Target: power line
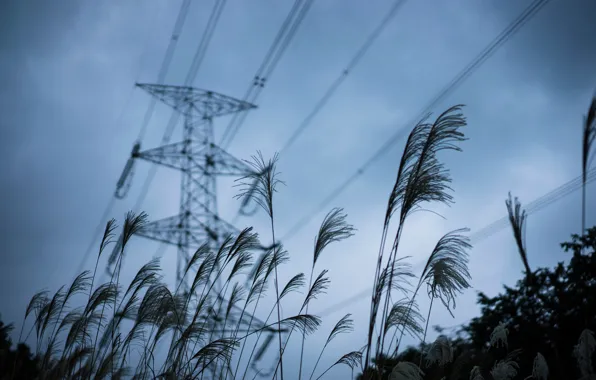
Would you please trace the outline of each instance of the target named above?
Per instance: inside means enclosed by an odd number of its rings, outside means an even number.
[[[337,79],[330,86],[319,101],[315,105],[313,109],[299,125],[294,133],[279,152],[280,154],[290,146],[321,110],[335,93],[335,92],[351,72],[357,65],[372,45],[396,14],[399,9],[407,0],[397,0],[392,6],[381,21],[360,47],[348,63]],[[238,211],[233,221],[235,223],[241,215],[241,211]],[[245,113],[238,117],[247,117]]]
[[[400,7],[408,0],[396,0],[392,6],[380,23],[367,38],[362,46],[360,47],[336,80],[330,86],[323,96],[317,103],[313,109],[299,125],[281,149],[280,154],[293,144],[298,137],[310,124],[313,119],[321,110],[335,93],[338,88],[357,65],[375,41],[395,16]]]
[[[275,37],[273,42],[253,78],[244,96],[243,101],[254,104],[258,96],[266,84],[297,31],[313,3],[313,0],[296,0]],[[219,145],[225,149],[228,147],[246,118],[247,113],[242,113],[241,115],[237,114],[233,116],[223,133]]]
[[[196,50],[188,72],[184,82],[184,86],[191,86],[195,80],[208,48],[210,42],[224,7],[226,0],[217,0],[213,8],[204,31],[199,45]],[[143,184],[133,210],[139,210],[147,195],[150,186],[157,172],[158,165],[152,165]],[[169,120],[164,134],[161,141],[162,146],[168,144],[171,138],[179,119],[180,114],[175,110],[173,110]],[[101,277],[107,275],[105,271]],[[158,251],[164,248],[158,247]]]
[[[179,10],[166,52],[158,73],[158,83],[164,82],[176,49],[178,41],[187,18],[188,10],[192,0],[183,0]],[[75,276],[83,269],[93,249],[95,243],[100,237],[107,219],[111,213],[115,202],[114,195],[110,200],[96,229],[92,240],[82,258]],[[138,142],[143,138],[157,103],[153,97],[145,114],[137,140]],[[155,174],[155,167],[152,167],[143,186],[139,199],[137,202],[135,209],[139,208],[146,195],[147,189],[152,181]],[[217,11],[220,1],[218,1],[215,6],[212,14]],[[203,39],[198,50],[202,48],[205,43]],[[195,76],[198,67],[194,68]],[[197,55],[195,55],[195,60],[197,59]]]
[[[227,0],[218,0],[214,6],[210,17],[203,33],[203,36],[196,51],[188,73],[184,82],[184,86],[190,86],[195,81],[198,71],[203,60],[220,16],[226,1]],[[154,165],[150,169],[145,181],[141,188],[139,196],[135,205],[134,210],[138,210],[146,197],[150,186],[156,174],[158,167]],[[164,134],[161,141],[161,145],[167,144],[171,138],[179,119],[180,114],[177,111],[173,110],[169,120]]]
[[[191,2],[190,0],[184,0],[179,11],[167,49],[158,74],[157,82],[163,84],[171,63],[183,27],[186,20]],[[145,114],[137,140],[138,141],[142,140],[146,132],[150,120],[157,104],[157,99],[152,98],[149,106]]]
[[[582,176],[578,176],[572,180],[560,186],[546,194],[538,198],[527,204],[525,208],[527,215],[532,214],[552,204],[566,196],[578,190],[582,187]],[[509,225],[508,217],[503,217],[469,235],[471,243],[475,244],[495,234]],[[368,288],[324,310],[318,314],[321,317],[331,314],[346,307],[360,300],[365,297],[369,297],[373,288]],[[596,168],[592,168],[588,173],[586,184],[593,183],[596,179]],[[415,265],[415,270],[419,269],[425,262],[420,262]]]
[[[158,74],[158,81],[163,82],[169,68],[182,29],[184,25],[190,4],[190,0],[183,0],[168,45],[167,49]],[[99,239],[105,227],[105,223],[110,215],[115,204],[115,197],[112,196],[106,207],[93,235],[93,237],[82,257],[76,272],[75,276],[82,271],[92,251],[96,241]],[[137,140],[140,141],[143,137],[157,101],[152,98],[151,102],[145,114]],[[133,83],[131,94],[116,123],[119,125],[126,109],[128,108],[130,102],[136,86]],[[136,83],[140,76],[140,65],[135,80]],[[148,48],[149,37],[145,43],[145,50],[149,49]]]
[[[545,195],[529,203],[525,206],[526,212],[530,214],[547,206],[555,202],[559,199],[572,193],[582,187],[582,176],[580,176],[562,185]],[[471,240],[481,240],[490,236],[496,232],[509,225],[509,221],[508,217],[503,217],[470,235]],[[596,167],[587,172],[586,183],[592,183],[596,178]]]
[[[298,28],[304,19],[313,2],[312,0],[302,1],[304,0],[297,0],[293,6],[277,34],[271,46],[248,88],[243,100],[253,104],[257,101],[256,100],[281,58],[296,33]],[[220,145],[225,149],[228,147],[246,118],[247,114],[243,113],[242,115],[234,115],[225,130],[220,141]]]
[[[499,48],[524,25],[542,9],[550,0],[535,0],[528,7],[471,62],[454,78],[450,81],[444,89],[438,93],[424,109],[420,113],[417,117],[405,125],[410,125],[414,124],[425,117],[439,102],[443,100],[452,92],[477,69]],[[361,175],[376,161],[382,157],[396,142],[407,135],[408,130],[405,126],[400,129],[383,144],[372,156],[338,187],[319,204],[315,210],[301,219],[282,237],[282,241],[286,241],[309,223],[313,218],[319,214],[321,210],[327,207],[330,202],[342,193]]]

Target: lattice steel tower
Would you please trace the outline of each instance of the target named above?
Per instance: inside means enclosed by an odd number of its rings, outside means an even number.
[[[136,84],[141,88],[178,112],[184,117],[183,139],[179,142],[165,145],[152,149],[141,151],[139,143],[135,144],[130,158],[118,183],[117,189],[124,187],[134,159],[140,159],[182,171],[179,214],[149,223],[135,235],[177,246],[178,251],[176,276],[177,282],[181,282],[185,265],[190,258],[191,252],[207,242],[214,249],[219,247],[223,237],[230,233],[237,232],[236,228],[219,218],[217,209],[216,176],[245,176],[253,170],[243,162],[228,153],[214,143],[213,118],[256,108],[252,104],[210,91],[203,90],[191,87],[153,84]]]

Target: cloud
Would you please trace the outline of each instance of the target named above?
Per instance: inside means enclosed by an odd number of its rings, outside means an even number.
[[[138,89],[130,95],[134,81],[154,82],[179,9],[144,2],[40,5],[31,13],[32,2],[13,2],[1,11],[3,31],[0,66],[6,89],[0,96],[2,138],[0,145],[5,164],[2,193],[6,208],[2,226],[5,263],[0,271],[0,286],[15,290],[1,297],[5,321],[19,321],[29,296],[43,286],[54,288],[70,279],[134,143],[150,97]],[[408,2],[324,109],[280,159],[280,171],[288,186],[279,190],[277,212],[279,233],[285,233],[296,221],[312,212],[314,219],[287,244],[293,260],[281,273],[284,280],[298,271],[309,273],[313,239],[324,214],[333,206],[343,206],[359,232],[354,238],[330,248],[322,258],[320,268],[329,268],[332,284],[328,295],[312,305],[314,310],[323,310],[371,285],[385,203],[403,146],[403,140],[367,169],[352,185],[323,209],[313,209],[400,128],[412,128],[407,123],[527,5],[530,1],[485,5],[459,1],[447,6],[422,2]],[[444,232],[464,226],[477,228],[505,215],[503,202],[509,189],[525,203],[579,174],[578,147],[581,116],[593,91],[592,72],[596,58],[589,44],[596,27],[589,19],[592,3],[569,7],[553,1],[434,111],[439,112],[455,103],[465,102],[469,124],[464,152],[444,157],[453,174],[456,205],[437,209],[448,221],[432,215],[415,215],[408,224],[401,251],[421,261]],[[268,158],[281,147],[335,79],[390,6],[335,2],[316,2],[258,100],[259,109],[251,111],[230,149],[237,157],[246,158],[260,148]],[[249,7],[237,2],[226,8],[195,84],[241,98],[290,6]],[[470,263],[475,287],[491,294],[520,276],[521,266],[508,232],[503,231],[474,249]],[[576,198],[571,197],[531,218],[528,234],[532,263],[548,265],[561,259],[556,244],[573,232],[579,210]],[[212,5],[193,3],[166,82],[182,84]],[[143,207],[154,220],[177,212],[179,179],[176,173],[160,169]],[[368,311],[366,298],[351,309],[358,322],[354,336],[340,338],[323,359],[330,363],[345,347],[360,348]],[[158,145],[171,112],[166,106],[158,105],[142,143],[144,150]],[[136,239],[126,262],[128,277],[155,252],[156,244]],[[111,216],[120,217],[133,205],[150,165],[139,161],[129,197],[117,204]],[[431,324],[452,324],[477,314],[472,291],[459,300],[455,321],[434,312]],[[232,220],[237,206],[231,181],[222,181],[218,186],[221,214]],[[270,238],[267,221],[261,214],[254,219],[241,218],[239,224],[253,224],[266,243]],[[175,248],[165,252],[164,265],[173,280]],[[342,314],[341,310],[328,317],[321,331],[324,335]],[[220,136],[229,119],[215,120],[216,136]],[[284,306],[289,314],[301,297]],[[323,338],[312,338],[313,345],[320,346]],[[172,141],[180,139],[179,126]]]

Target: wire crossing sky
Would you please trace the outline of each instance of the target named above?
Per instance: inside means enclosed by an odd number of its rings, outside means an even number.
[[[500,34],[441,91],[437,94],[423,110],[417,116],[403,127],[383,144],[380,149],[329,195],[317,206],[316,210],[321,210],[328,206],[330,202],[344,192],[352,183],[369,169],[371,165],[379,159],[398,141],[404,138],[415,124],[417,122],[423,119],[435,106],[452,92],[478,68],[501,46],[512,36],[544,6],[551,0],[536,0],[523,11],[521,15],[517,18]],[[301,219],[282,237],[282,241],[289,239],[310,222],[316,213],[312,212]],[[301,125],[296,132],[284,146],[283,150],[294,141],[305,126]]]
[[[490,295],[518,279],[521,266],[511,234],[493,234],[503,226],[504,200],[510,190],[532,214],[528,229],[529,257],[534,266],[551,266],[565,258],[557,245],[580,230],[581,214],[577,183],[567,181],[580,173],[581,123],[594,90],[593,75],[596,53],[593,48],[595,2],[583,0],[558,1],[510,0],[487,2],[456,0],[452,2],[404,1],[348,76],[321,107],[316,106],[397,1],[365,2],[332,0],[255,3],[236,0],[204,2],[177,0],[173,3],[62,0],[59,4],[40,2],[25,0],[0,4],[0,23],[3,27],[0,71],[6,91],[0,94],[3,163],[3,252],[7,253],[0,272],[0,285],[9,290],[0,296],[2,321],[19,323],[31,295],[41,288],[58,289],[79,267],[99,215],[119,220],[137,199],[152,221],[169,215],[179,202],[179,179],[165,170],[153,173],[148,165],[136,165],[128,200],[104,207],[142,129],[143,146],[155,146],[176,132],[170,110],[160,104],[150,111],[148,98],[130,90],[134,82],[187,83],[239,98],[248,93],[247,84],[258,97],[258,108],[248,116],[216,124],[216,142],[223,138],[228,125],[233,156],[248,158],[260,149],[266,158],[281,150],[280,172],[285,184],[276,195],[276,224],[281,236],[304,222],[290,240],[282,240],[291,260],[280,271],[281,282],[310,269],[312,246],[322,215],[332,206],[342,207],[359,232],[347,242],[329,248],[317,265],[329,270],[332,282],[327,294],[311,306],[313,310],[326,310],[370,287],[375,264],[370,258],[378,246],[379,227],[399,158],[399,141],[409,132],[418,110],[439,112],[453,104],[462,103],[468,123],[464,152],[445,158],[453,177],[455,205],[441,212],[445,219],[418,212],[406,227],[402,248],[414,263],[424,262],[436,239],[447,231],[465,226],[487,226],[471,232],[480,240],[491,234],[491,244],[482,244],[469,258],[474,287]],[[158,245],[134,238],[123,269],[123,282],[150,258]],[[460,296],[455,321],[441,313],[432,316],[432,324],[452,325],[478,314],[472,293]],[[219,214],[229,221],[239,208],[231,181],[218,186]],[[260,214],[239,220],[239,225],[253,226],[263,242],[270,241],[269,228]],[[354,304],[344,310],[353,314],[356,326],[366,325],[366,308]],[[359,328],[338,345],[359,349],[364,334]],[[593,183],[588,187],[588,225],[595,225]],[[161,261],[166,282],[175,271],[168,250]],[[331,346],[319,365],[324,366],[340,349]],[[336,320],[324,318],[321,331],[329,331]],[[325,342],[313,335],[307,343],[322,346]],[[289,300],[283,313],[291,313],[294,306]],[[304,361],[316,362],[309,351]]]
[[[522,205],[528,216],[545,208],[566,196],[580,189],[582,185],[582,176],[579,176],[544,195],[530,202],[526,205]],[[511,227],[507,216],[504,217],[480,229],[469,234],[470,242],[474,244],[486,239],[506,228]],[[322,317],[331,314],[365,298],[370,296],[372,288],[368,288],[361,291],[355,295],[339,302],[335,304],[317,314]],[[586,183],[589,184],[596,180],[596,168],[592,168],[589,172]],[[413,268],[415,273],[423,268],[424,262],[419,262]]]

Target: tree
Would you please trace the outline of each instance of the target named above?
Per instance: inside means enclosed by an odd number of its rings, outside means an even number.
[[[533,272],[532,282],[523,277],[512,287],[505,286],[503,293],[491,298],[480,292],[478,296],[478,303],[481,307],[481,314],[459,329],[456,336],[450,339],[454,360],[446,365],[429,364],[423,359],[422,369],[425,373],[424,380],[468,380],[473,367],[478,366],[484,379],[489,380],[495,378],[490,373],[496,363],[507,358],[514,360],[518,364],[516,379],[525,379],[532,373],[534,361],[538,352],[544,357],[549,367],[552,379],[580,379],[581,375],[573,353],[579,337],[586,328],[596,332],[596,227],[591,227],[584,236],[572,235],[571,241],[560,244],[564,251],[572,255],[567,266],[562,261],[553,268],[541,268]],[[391,368],[401,361],[419,363],[421,351],[427,353],[430,343],[404,349],[397,357],[383,358],[384,368]],[[504,344],[496,345],[494,331],[500,329],[507,332]],[[370,379],[375,370],[371,368],[365,377],[364,373],[358,376],[359,380]],[[382,379],[389,379],[390,370],[385,370]]]
[[[15,379],[13,380],[37,378],[38,372],[38,358],[33,356],[29,347],[22,343],[17,345],[16,350],[11,349],[12,343],[9,334],[13,327],[12,325],[6,325],[0,320],[0,379]]]
[[[579,378],[576,360],[572,354],[578,338],[584,329],[596,330],[596,227],[588,229],[585,236],[573,235],[571,242],[561,244],[564,251],[573,254],[568,265],[560,261],[553,269],[541,268],[534,272],[534,281],[530,282],[520,280],[515,287],[505,287],[505,292],[489,299],[482,291],[478,296],[478,302],[481,306],[481,316],[473,319],[463,330],[468,335],[471,346],[478,349],[486,348],[492,332],[502,322],[508,329],[508,347],[522,349],[519,362],[519,378],[524,378],[523,374],[531,373],[533,361],[538,351],[544,356],[555,378]]]

